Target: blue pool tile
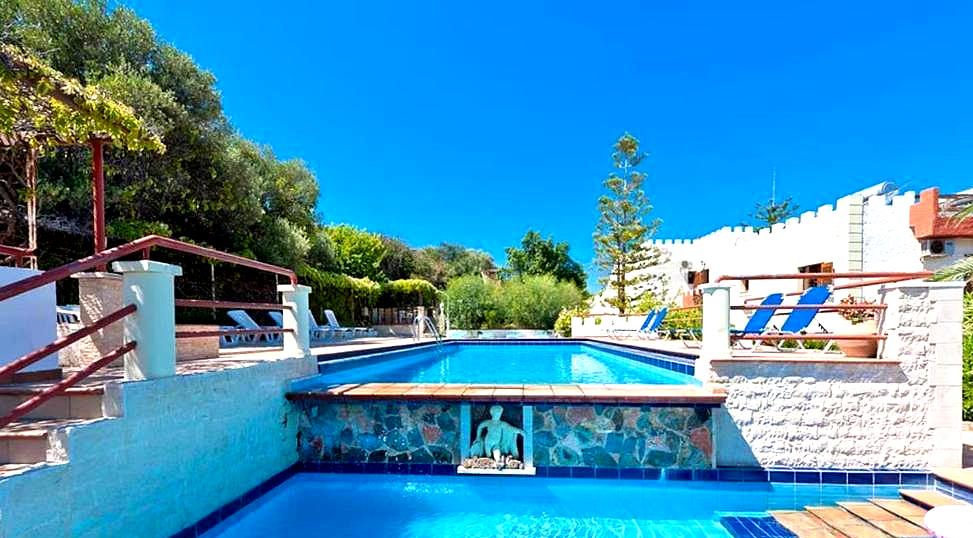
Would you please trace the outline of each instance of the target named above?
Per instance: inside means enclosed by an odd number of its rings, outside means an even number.
[[[432,471],[431,464],[411,463],[409,466],[409,473],[419,475],[431,475]]]
[[[847,472],[847,483],[850,485],[870,485],[874,484],[874,477],[872,472],[862,471],[860,472],[852,471]]]
[[[456,466],[448,464],[432,464],[431,471],[433,475],[449,475],[456,474]]]
[[[571,467],[571,476],[574,478],[594,478],[594,469],[589,467]]]
[[[387,473],[387,464],[383,463],[370,462],[362,464],[362,472],[372,474],[383,474]]]
[[[571,477],[571,467],[564,467],[552,466],[547,468],[547,477],[553,477],[564,478]]]
[[[902,472],[900,475],[900,485],[911,485],[913,486],[918,485],[925,486],[927,482],[927,474],[919,472]]]
[[[719,472],[715,469],[698,469],[693,471],[693,480],[700,481],[717,481]]]
[[[598,478],[618,479],[620,476],[618,468],[595,468],[595,477]]]
[[[873,473],[874,485],[895,485],[900,484],[900,477],[898,472],[880,471]]]
[[[624,479],[641,479],[644,477],[642,468],[622,468],[618,470],[619,478]]]
[[[719,481],[742,482],[767,482],[767,472],[762,469],[719,469]]]
[[[798,483],[817,484],[821,482],[821,475],[819,471],[795,471],[795,482]]]
[[[197,536],[195,525],[193,525],[182,530],[172,535],[170,538],[196,538]]]
[[[682,481],[693,480],[693,471],[689,469],[666,469],[664,475],[665,473],[665,479],[670,480]]]
[[[847,484],[847,473],[842,471],[821,471],[821,483],[826,484],[840,484],[842,485]]]
[[[657,468],[647,468],[643,470],[643,478],[647,480],[658,480],[662,479],[662,470]]]
[[[770,482],[785,483],[795,483],[795,472],[790,470],[768,470],[768,478]]]
[[[720,519],[721,525],[735,538],[791,538],[796,536],[779,524],[776,520],[769,516],[725,516]]]
[[[409,474],[409,463],[390,462],[386,464],[386,472],[389,474]]]
[[[547,466],[535,466],[535,476],[540,477],[547,477],[548,475],[548,471],[549,467]]]

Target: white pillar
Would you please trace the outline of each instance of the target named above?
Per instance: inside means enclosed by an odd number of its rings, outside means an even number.
[[[708,382],[709,372],[709,361],[716,359],[727,359],[731,357],[730,338],[730,286],[721,284],[706,284],[701,287],[703,301],[702,308],[702,347],[700,355],[696,362],[696,377]]]
[[[144,380],[175,375],[176,358],[174,292],[174,277],[183,275],[181,267],[149,260],[114,262],[112,266],[114,271],[122,273],[122,301],[124,305],[135,304],[138,310],[124,319],[123,331],[125,342],[136,341],[136,348],[125,356],[124,364],[126,380]]]
[[[283,333],[284,351],[287,355],[297,356],[308,356],[310,352],[309,296],[311,288],[304,285],[278,285],[277,289],[281,296],[282,305],[290,308],[282,308],[283,329],[293,329],[293,332],[287,332]]]
[[[426,310],[425,306],[417,306],[417,319],[416,317],[417,325],[417,331],[416,338],[420,340],[423,336],[425,331],[425,326]]]

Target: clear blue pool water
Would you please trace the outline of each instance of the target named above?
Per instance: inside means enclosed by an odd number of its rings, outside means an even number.
[[[433,383],[550,384],[610,384],[631,383],[654,384],[699,384],[692,376],[629,358],[606,347],[576,343],[526,345],[513,343],[478,344],[448,343],[439,348],[432,346],[412,350],[377,354],[366,357],[325,363],[322,368],[325,382],[333,383],[394,382]],[[661,355],[644,354],[648,357],[672,359]]]
[[[298,474],[203,535],[208,538],[307,537],[406,537],[410,538],[615,537],[731,537],[719,520],[725,515],[758,515],[774,509],[795,509],[810,505],[830,505],[838,501],[897,496],[898,486],[844,486],[754,483],[641,481],[581,479],[435,476]]]

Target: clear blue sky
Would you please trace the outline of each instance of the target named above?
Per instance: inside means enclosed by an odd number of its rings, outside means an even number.
[[[326,221],[349,223],[397,236],[416,246],[449,241],[487,250],[499,260],[529,227],[569,242],[576,259],[589,264],[601,181],[610,170],[611,144],[624,130],[637,135],[652,154],[644,169],[650,174],[646,190],[663,222],[659,237],[692,237],[745,218],[756,201],[769,198],[771,169],[777,167],[778,193],[793,196],[803,211],[887,178],[911,189],[934,185],[953,192],[973,185],[973,2],[647,2],[643,5],[627,2],[262,2],[133,0],[124,2],[150,21],[161,35],[217,76],[227,114],[246,137],[271,146],[280,157],[304,159],[322,184],[319,210]]]

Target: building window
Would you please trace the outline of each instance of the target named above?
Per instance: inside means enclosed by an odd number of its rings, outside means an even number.
[[[824,262],[803,266],[798,268],[798,273],[834,273],[833,262]],[[821,277],[813,277],[809,278],[803,279],[803,289],[807,289],[811,287],[822,285],[829,285],[833,283],[833,278]]]
[[[687,271],[687,283],[694,287],[704,284],[709,282],[709,269],[705,269],[700,271]]]

